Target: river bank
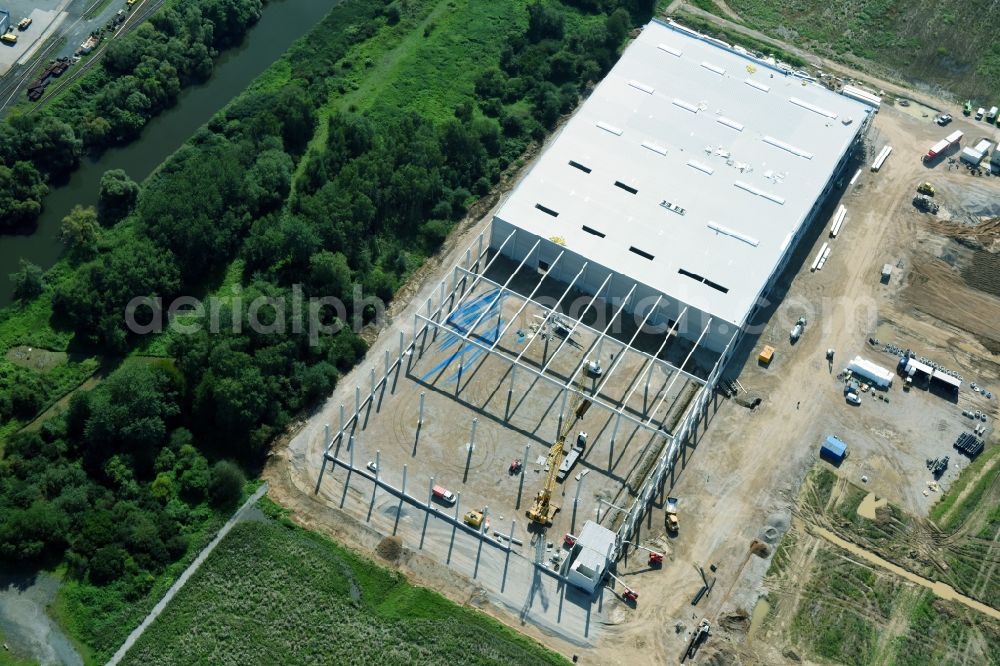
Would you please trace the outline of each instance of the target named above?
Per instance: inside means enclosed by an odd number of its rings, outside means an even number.
[[[149,122],[144,129],[140,138],[127,146],[110,149],[97,158],[86,158],[65,184],[53,188],[43,201],[43,210],[33,234],[5,236],[0,241],[0,265],[13,273],[22,257],[48,270],[59,259],[63,247],[59,239],[60,220],[76,205],[96,205],[100,179],[106,170],[123,169],[133,180],[141,181],[149,177],[156,167],[181,146],[192,134],[245,88],[280,56],[295,40],[304,35],[337,4],[336,0],[271,0],[265,6],[260,20],[251,29],[240,45],[223,53],[216,61],[212,76],[207,82],[187,88],[180,93],[177,104]],[[0,283],[0,308],[11,302],[12,284],[4,278]]]

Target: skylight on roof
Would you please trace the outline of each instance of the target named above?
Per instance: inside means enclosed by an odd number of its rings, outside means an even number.
[[[650,150],[663,156],[667,156],[667,148],[653,142],[649,141],[643,141],[641,145],[646,148]]]
[[[568,164],[573,167],[588,174],[591,173],[592,169],[580,163],[573,160],[569,160]]]
[[[729,118],[723,116],[717,117],[717,122],[738,131],[742,131],[744,128],[743,124]]]
[[[681,50],[671,46],[662,43],[658,45],[659,49],[677,57],[679,57],[683,54]]]
[[[539,203],[535,203],[535,208],[553,217],[558,217],[559,213],[558,212]]]
[[[714,173],[714,169],[713,168],[698,161],[692,159],[687,162],[687,165],[698,170],[710,175]]]
[[[734,238],[755,247],[759,246],[759,240],[731,229],[722,225],[710,221],[707,225],[709,229],[721,234]]]
[[[747,183],[740,181],[735,181],[734,184],[736,187],[781,205],[785,204],[785,199],[777,195],[767,192]]]
[[[787,151],[798,156],[811,160],[815,156],[809,152],[787,143],[768,135],[763,137],[763,141],[769,144]]]
[[[597,121],[596,125],[601,129],[613,134],[617,136],[621,136],[623,132],[621,128],[611,125],[603,121]]]
[[[676,98],[672,100],[673,104],[681,108],[696,114],[699,110],[698,106],[689,102]]]
[[[628,85],[647,94],[651,94],[654,92],[654,88],[635,80],[629,80]]]
[[[638,193],[637,189],[620,181],[615,181],[615,186],[630,193],[634,195]]]
[[[770,86],[756,81],[750,78],[745,79],[746,84],[756,89],[764,92],[768,92],[770,90]]]
[[[705,61],[701,62],[701,67],[702,67],[720,75],[724,75],[726,70],[722,67],[713,64]]]
[[[629,249],[631,252],[648,260],[653,260],[655,257],[651,254],[635,247],[631,246]]]
[[[795,97],[790,97],[789,101],[794,104],[828,118],[834,119],[838,116],[836,113]]]

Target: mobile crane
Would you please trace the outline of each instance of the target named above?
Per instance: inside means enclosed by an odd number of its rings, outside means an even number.
[[[560,506],[551,500],[555,488],[560,467],[565,453],[564,448],[565,436],[560,436],[557,441],[550,449],[547,460],[548,472],[543,488],[537,493],[533,506],[526,513],[527,517],[535,523],[547,526],[551,524],[554,517]]]
[[[561,466],[566,453],[564,446],[567,435],[583,417],[591,405],[591,401],[579,396],[573,406],[575,418],[565,426],[556,441],[549,450],[547,461],[548,470],[545,482],[541,490],[536,494],[534,504],[526,513],[527,517],[533,522],[544,526],[549,526],[560,507],[552,501]]]

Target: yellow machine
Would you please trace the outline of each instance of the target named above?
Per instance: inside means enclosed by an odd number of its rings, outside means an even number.
[[[478,510],[471,510],[465,514],[463,519],[466,524],[478,529],[482,524],[484,517],[483,512]]]
[[[557,442],[550,448],[547,459],[548,470],[545,482],[541,490],[536,494],[534,504],[526,513],[527,517],[533,522],[545,526],[551,525],[553,518],[560,508],[552,499],[561,465],[566,454],[564,447],[567,432],[571,431],[587,412],[591,405],[591,400],[578,396],[572,408],[575,416],[572,422],[568,423],[558,438]]]
[[[537,494],[533,505],[526,513],[527,517],[534,522],[546,526],[551,525],[553,517],[560,507],[551,500],[557,480],[557,476],[565,454],[564,449],[565,436],[563,434],[550,449],[547,460],[548,472],[544,486]]]

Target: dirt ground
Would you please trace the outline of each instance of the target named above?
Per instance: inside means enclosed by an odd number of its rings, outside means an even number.
[[[636,607],[619,613],[616,624],[580,657],[591,663],[674,663],[701,617],[721,621],[698,661],[774,663],[774,646],[758,642],[744,646],[748,619],[760,592],[770,553],[788,528],[799,487],[826,434],[839,434],[852,451],[838,473],[866,487],[920,517],[938,495],[927,491],[926,459],[951,454],[952,464],[941,483],[946,488],[965,463],[950,446],[958,433],[968,428],[961,410],[975,408],[996,415],[996,403],[966,389],[971,380],[1000,394],[1000,366],[993,350],[1000,348],[1000,298],[972,286],[993,276],[975,276],[996,239],[995,225],[971,231],[967,222],[944,222],[915,210],[910,203],[917,183],[934,182],[953,220],[964,206],[962,194],[970,183],[1000,195],[1000,180],[938,165],[928,169],[919,158],[943,131],[929,120],[885,107],[877,118],[870,142],[874,150],[889,142],[895,150],[879,174],[866,167],[840,200],[848,209],[847,221],[822,272],[808,270],[816,247],[826,239],[826,230],[817,230],[817,244],[800,248],[798,260],[772,298],[780,303],[758,336],[748,338],[727,373],[764,401],[752,411],[718,395],[693,447],[686,451],[672,494],[681,498],[681,533],[669,542],[670,558],[661,570],[649,570],[640,555],[619,566],[641,597]],[[914,351],[962,374],[966,380],[957,402],[920,389],[903,392],[897,381],[884,402],[867,396],[858,408],[846,404],[837,372],[857,354],[893,370],[895,357],[867,343],[869,336]],[[319,463],[313,451],[278,447],[265,475],[277,500],[293,510],[295,519],[371,551],[378,545],[377,534],[312,494]],[[485,222],[458,235],[393,314],[402,326],[437,288],[438,272],[454,264]],[[470,601],[470,591],[446,568],[419,555],[399,562],[403,572],[461,602]],[[503,472],[507,459],[524,446],[498,447],[499,431],[484,436],[483,463],[491,465],[500,484],[513,483]],[[415,409],[413,387],[392,398],[401,404],[387,407],[399,416],[372,421],[371,428],[389,427]],[[368,364],[344,381],[331,403],[353,404],[353,386],[367,386]],[[578,649],[561,637],[540,632],[529,625],[517,627],[568,656]],[[711,594],[694,609],[689,602],[702,583],[697,564],[718,578]],[[461,446],[468,430],[470,411],[437,435]],[[395,332],[378,336],[368,358],[376,360],[398,345]],[[663,510],[650,513],[643,538],[663,540]],[[776,360],[766,369],[757,365],[754,351],[764,342],[777,346]],[[792,347],[786,333],[801,314],[809,321],[803,339]],[[485,405],[496,386],[487,383],[469,393]],[[505,622],[517,625],[516,619],[499,607],[476,603]],[[543,421],[544,402],[524,413],[528,423]],[[556,428],[548,422],[540,428],[533,454]],[[888,284],[880,283],[879,273],[886,262],[896,267]],[[461,454],[452,461],[452,477],[462,472]],[[958,117],[954,125],[972,135],[971,124]],[[835,349],[832,368],[824,352]],[[754,539],[767,545],[752,553]],[[394,456],[408,454],[395,445]]]

